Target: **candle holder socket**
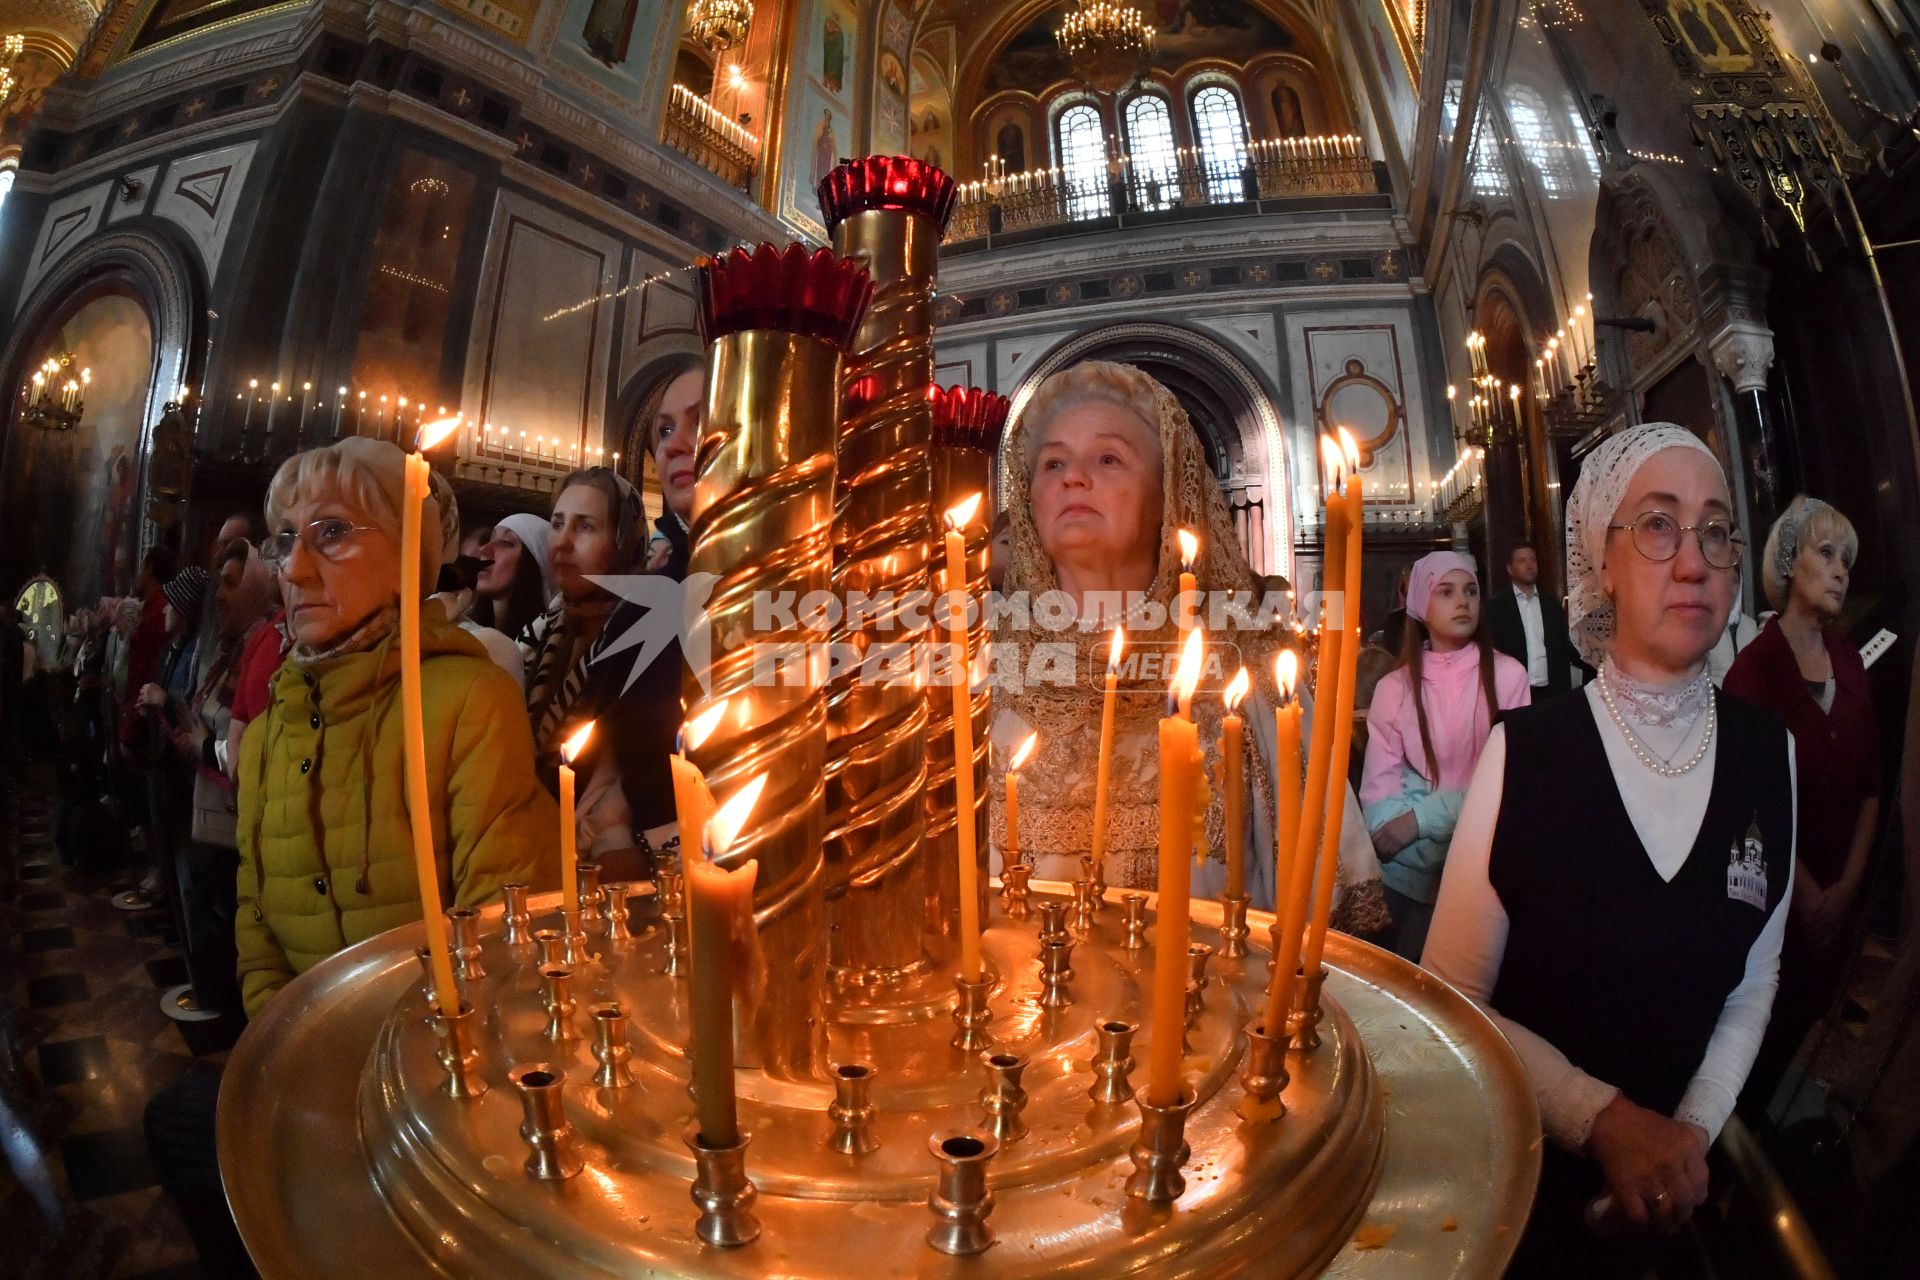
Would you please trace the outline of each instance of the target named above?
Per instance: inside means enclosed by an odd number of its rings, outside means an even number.
[[[575,969],[583,968],[596,960],[597,956],[589,950],[589,938],[577,914],[572,929],[563,936],[563,964]]]
[[[1026,1055],[1013,1053],[982,1053],[982,1061],[987,1075],[988,1085],[978,1099],[986,1112],[981,1125],[1001,1143],[1014,1142],[1026,1136],[1028,1128],[1021,1116],[1029,1096],[1021,1085],[1021,1079],[1030,1062]]]
[[[450,1015],[435,1008],[430,1018],[437,1040],[436,1057],[448,1075],[442,1091],[456,1099],[474,1099],[484,1095],[488,1087],[480,1071],[481,1056],[477,1043],[478,1036],[477,1015],[473,1005],[463,1002],[458,1012]]]
[[[437,1011],[438,997],[430,950],[425,946],[415,948],[415,954],[422,972],[421,994],[427,1005],[430,1020]]]
[[[1123,946],[1126,951],[1141,951],[1146,943],[1147,920],[1146,913],[1146,895],[1138,893],[1128,893],[1122,896],[1124,935]]]
[[[1126,1190],[1129,1196],[1151,1203],[1172,1203],[1185,1191],[1185,1183],[1182,1168],[1191,1153],[1184,1136],[1184,1124],[1197,1099],[1191,1089],[1184,1089],[1178,1102],[1163,1107],[1148,1100],[1147,1089],[1143,1088],[1136,1093],[1136,1101],[1141,1113],[1141,1128],[1128,1152],[1136,1171],[1127,1179]]]
[[[1214,947],[1203,943],[1190,943],[1188,947],[1189,969],[1189,981],[1204,993],[1210,982],[1207,970],[1210,961],[1214,954]]]
[[[686,978],[689,971],[689,931],[687,919],[681,916],[668,915],[663,918],[667,934],[664,974],[677,978]]]
[[[682,873],[664,868],[657,872],[656,884],[659,909],[665,918],[679,918],[684,916],[684,881]]]
[[[1105,895],[1108,887],[1105,877],[1105,859],[1095,860],[1089,855],[1082,855],[1081,860],[1082,879],[1090,885],[1092,911],[1097,916],[1105,905]]]
[[[1091,885],[1083,879],[1072,883],[1073,899],[1068,927],[1074,935],[1083,938],[1090,934],[1096,923]]]
[[[526,1173],[535,1178],[558,1181],[574,1177],[584,1169],[584,1161],[576,1149],[574,1128],[566,1118],[563,1091],[565,1076],[561,1068],[545,1063],[517,1065],[508,1072],[508,1079],[520,1094],[524,1110],[520,1134],[531,1150],[523,1167]]]
[[[1248,941],[1251,932],[1246,919],[1251,899],[1245,895],[1228,895],[1221,898],[1223,919],[1220,931],[1222,942],[1219,953],[1223,958],[1240,959],[1249,954]]]
[[[944,1254],[959,1256],[981,1253],[993,1244],[996,1237],[988,1223],[995,1201],[987,1187],[986,1166],[998,1151],[999,1143],[991,1134],[965,1131],[934,1134],[929,1140],[929,1147],[940,1168],[935,1190],[929,1194],[928,1206],[936,1220],[926,1237],[930,1247]]]
[[[1043,947],[1070,941],[1071,937],[1067,924],[1068,902],[1048,898],[1040,903],[1041,923],[1038,933],[1038,940]]]
[[[1088,1094],[1094,1102],[1105,1105],[1116,1105],[1132,1100],[1134,1093],[1129,1077],[1135,1063],[1131,1050],[1132,1041],[1138,1029],[1138,1024],[1117,1019],[1108,1019],[1097,1023],[1095,1028],[1099,1047],[1091,1066],[1096,1079]]]
[[[1030,883],[1032,868],[1023,863],[1015,863],[1002,868],[1001,902],[1006,915],[1011,919],[1026,919],[1030,913]]]
[[[531,938],[536,948],[536,962],[539,967],[562,964],[564,960],[564,938],[560,931],[548,928],[533,930]]]
[[[479,933],[479,912],[472,908],[455,908],[444,913],[449,927],[451,956],[457,977],[467,982],[483,979],[486,975]]]
[[[877,1113],[869,1095],[876,1069],[865,1063],[845,1063],[834,1067],[835,1099],[829,1106],[828,1115],[834,1127],[828,1142],[829,1149],[850,1156],[866,1155],[880,1145],[871,1131],[871,1123]]]
[[[1064,1009],[1074,1004],[1070,986],[1074,973],[1070,963],[1075,944],[1071,940],[1046,943],[1041,949],[1040,968],[1042,990],[1038,1000],[1040,1007],[1048,1009]]]
[[[1284,1103],[1280,1098],[1290,1079],[1285,1063],[1287,1039],[1269,1035],[1263,1023],[1247,1026],[1248,1048],[1243,1083],[1248,1098],[1265,1107],[1272,1108],[1273,1119],[1284,1113]]]
[[[1321,968],[1299,985],[1300,994],[1294,1015],[1293,1043],[1296,1048],[1309,1051],[1318,1049],[1322,1043],[1318,1028],[1323,1018],[1322,1001],[1322,990],[1327,974],[1325,969]]]
[[[974,1052],[985,1049],[990,1042],[986,1030],[991,1020],[989,1001],[991,980],[984,977],[978,982],[968,981],[964,976],[955,975],[956,1001],[952,1016],[957,1029],[950,1043],[952,1047],[963,1051]]]
[[[565,965],[542,965],[539,971],[543,981],[543,1003],[548,1015],[547,1024],[542,1034],[546,1040],[561,1043],[578,1040],[580,1034],[575,1024],[577,1006],[572,987],[574,971]]]
[[[616,1001],[590,1005],[589,1016],[595,1031],[595,1043],[592,1051],[598,1067],[592,1078],[594,1084],[603,1088],[622,1088],[634,1085],[637,1081],[631,1066],[633,1052],[628,1037],[627,1018],[621,1006]]]
[[[577,868],[577,915],[583,931],[591,930],[602,922],[601,867],[594,863],[580,863]]]
[[[689,1128],[683,1139],[694,1154],[697,1168],[690,1194],[699,1211],[695,1232],[705,1244],[718,1248],[732,1248],[745,1245],[758,1238],[762,1226],[752,1210],[758,1191],[745,1172],[744,1155],[750,1137],[743,1132],[731,1146],[711,1146],[695,1127]]]
[[[610,945],[619,946],[633,941],[634,937],[631,927],[631,911],[629,900],[638,887],[631,882],[612,882],[603,887],[603,913],[606,926],[605,937]]]
[[[510,947],[524,946],[532,941],[530,912],[528,906],[530,886],[522,882],[510,882],[502,886],[503,904],[503,940]]]

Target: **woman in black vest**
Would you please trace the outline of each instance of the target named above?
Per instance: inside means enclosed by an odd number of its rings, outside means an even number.
[[[1488,1008],[1526,1062],[1549,1141],[1533,1217],[1514,1264],[1515,1275],[1638,1275],[1660,1254],[1659,1236],[1679,1230],[1707,1196],[1706,1152],[1734,1106],[1764,1032],[1776,988],[1793,864],[1794,778],[1791,738],[1772,715],[1711,689],[1704,662],[1733,605],[1741,547],[1721,466],[1693,434],[1670,424],[1644,424],[1610,438],[1586,461],[1568,508],[1569,622],[1576,646],[1601,673],[1583,694],[1516,711],[1489,739],[1463,805],[1422,963]]]

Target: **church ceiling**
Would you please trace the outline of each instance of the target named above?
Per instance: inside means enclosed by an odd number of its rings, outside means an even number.
[[[1146,0],[1147,14],[1155,29],[1154,69],[1169,73],[1197,61],[1215,58],[1239,65],[1260,54],[1293,49],[1297,42],[1281,23],[1243,0]],[[1018,89],[1036,93],[1072,75],[1058,49],[1054,30],[1069,6],[1064,2],[1039,13],[995,54],[984,83],[987,93]],[[986,22],[990,13],[1005,10],[1008,5],[977,0],[934,0],[935,5],[976,10],[974,22]]]

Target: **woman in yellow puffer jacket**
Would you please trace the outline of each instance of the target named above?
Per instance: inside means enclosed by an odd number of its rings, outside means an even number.
[[[281,572],[292,650],[274,679],[269,711],[248,726],[239,773],[241,859],[236,930],[244,1005],[251,1017],[294,976],[342,947],[421,917],[403,778],[397,594],[404,454],[392,443],[356,438],[290,458],[275,475],[265,504],[270,533],[262,550]],[[422,686],[431,819],[446,905],[476,906],[496,896],[503,883],[517,880],[548,888],[557,878],[555,803],[535,779],[530,728],[519,691],[472,638],[430,606],[422,611]],[[434,583],[441,550],[437,506],[431,497],[423,521],[422,582]]]

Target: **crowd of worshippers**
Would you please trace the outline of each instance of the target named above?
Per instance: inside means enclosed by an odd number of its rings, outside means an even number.
[[[1365,745],[1346,795],[1333,923],[1421,963],[1488,1009],[1525,1060],[1551,1144],[1523,1260],[1632,1271],[1707,1197],[1706,1152],[1735,1105],[1763,1105],[1832,991],[1861,894],[1879,803],[1874,714],[1859,653],[1838,628],[1858,541],[1845,515],[1815,498],[1795,498],[1764,538],[1758,570],[1771,613],[1760,627],[1736,606],[1743,563],[1753,552],[1716,456],[1689,430],[1655,423],[1616,433],[1584,461],[1567,509],[1565,601],[1543,592],[1536,547],[1511,547],[1496,596],[1470,557],[1440,550],[1416,562],[1366,654]],[[402,782],[397,619],[403,466],[395,445],[353,438],[289,458],[273,478],[262,508],[227,521],[203,562],[178,569],[149,554],[136,598],[103,608],[98,696],[113,718],[116,759],[164,863],[140,891],[181,893],[195,990],[209,1006],[256,1016],[292,978],[341,948],[419,917]],[[668,757],[680,726],[683,659],[675,648],[642,668],[611,644],[639,610],[601,583],[611,574],[686,575],[703,368],[689,357],[647,410],[664,513],[649,525],[634,484],[600,466],[566,476],[546,513],[515,514],[480,532],[462,528],[451,488],[435,479],[427,557],[441,587],[423,614],[424,723],[436,842],[447,905],[482,906],[511,880],[552,887],[557,753],[581,720],[601,725],[580,761],[579,850],[615,879],[646,877],[676,847]],[[1081,672],[1101,672],[1114,626],[1139,646],[1176,641],[1180,528],[1200,534],[1199,590],[1249,592],[1263,586],[1236,539],[1231,513],[1188,416],[1165,388],[1132,366],[1088,361],[1044,381],[1007,435],[992,569],[999,589],[1071,596]],[[1022,770],[1020,855],[1043,879],[1072,880],[1090,849],[1103,689],[1087,682],[995,689],[990,820],[996,869],[1005,838],[1004,752],[1035,730],[1040,746]],[[1165,688],[1129,676],[1118,697],[1106,850],[1111,885],[1150,888],[1156,880],[1156,730]],[[1226,806],[1242,807],[1250,849],[1274,849],[1274,655],[1300,633],[1283,623],[1221,637],[1253,679],[1244,793],[1211,788],[1197,892],[1219,892]],[[1272,860],[1249,857],[1247,887],[1257,908],[1273,907]],[[1211,769],[1220,741],[1221,700],[1194,704]],[[1018,650],[1036,640],[1003,613],[991,641]]]

